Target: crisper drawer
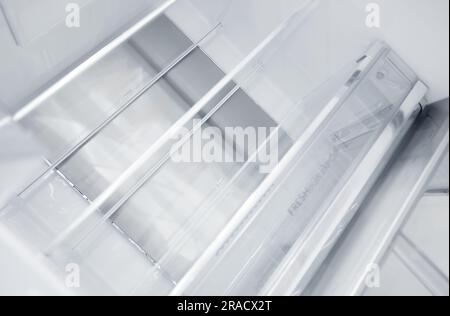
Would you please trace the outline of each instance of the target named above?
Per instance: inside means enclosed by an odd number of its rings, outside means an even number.
[[[448,168],[448,157],[444,160],[449,144],[449,124],[448,109],[449,103],[448,99],[428,105],[416,121],[394,157],[371,190],[370,194],[361,207],[358,215],[349,226],[322,267],[321,271],[308,286],[303,294],[316,295],[377,295],[448,296],[448,247],[445,247],[448,228],[448,210],[445,205],[448,201],[448,184],[438,181],[436,186],[435,177],[443,177],[439,172]]]
[[[399,144],[422,111],[421,102],[428,89],[386,43],[375,42],[352,62],[340,65],[338,72],[330,67],[309,67],[317,59],[308,53],[292,56],[291,44],[309,40],[304,31],[320,14],[317,1],[298,1],[292,13],[275,22],[273,27],[237,48],[229,41],[239,34],[233,19],[239,8],[235,5],[224,5],[205,11],[197,10],[196,1],[167,1],[67,73],[14,114],[3,128],[16,128],[32,136],[39,162],[33,169],[36,176],[0,211],[0,224],[31,248],[33,253],[63,282],[66,266],[77,265],[83,272],[83,283],[76,294],[160,295],[293,295],[302,293],[371,189]],[[180,22],[181,13],[185,21],[200,21],[194,27]]]

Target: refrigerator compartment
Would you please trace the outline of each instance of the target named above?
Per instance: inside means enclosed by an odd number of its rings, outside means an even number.
[[[259,45],[230,73],[223,78],[191,108],[173,126],[146,151],[146,155],[141,157],[132,167],[133,172],[137,170],[145,164],[145,160],[152,157],[156,153],[165,145],[164,142],[168,141],[172,135],[177,129],[190,122],[196,115],[209,106],[211,102],[215,103],[215,99],[228,90],[234,78],[247,76],[249,72],[253,72],[254,67],[262,60],[258,55],[271,44],[274,39],[283,32],[287,33],[288,31],[292,32],[292,29],[303,19],[302,12],[299,12],[290,17],[290,19],[282,24],[275,30]],[[38,180],[28,187],[22,194],[26,194],[28,190],[32,190],[34,186],[38,186]],[[265,52],[265,58],[269,60],[270,52]],[[66,160],[68,156],[63,156],[62,160],[57,165]],[[125,179],[129,176],[131,172],[127,170]],[[214,108],[212,114],[219,109]],[[215,71],[216,75],[220,71],[216,69]],[[181,99],[180,97],[175,94],[176,98]],[[75,153],[79,148],[75,147]],[[52,166],[51,170],[56,168]],[[258,56],[260,60],[256,60]],[[42,179],[46,178],[43,175]],[[115,190],[119,188],[115,187]]]
[[[371,288],[368,281],[386,268],[388,274],[391,263],[398,258],[390,249],[396,248],[396,241],[403,237],[405,224],[424,193],[431,178],[448,149],[448,122],[448,99],[425,107],[424,112],[414,124],[408,136],[399,149],[396,158],[392,160],[372,190],[371,195],[363,204],[359,214],[349,227],[321,269],[321,273],[314,278],[306,292],[311,295],[362,295],[366,293],[376,293],[377,288]],[[446,283],[448,292],[448,277],[440,277],[436,279],[412,280],[429,294],[443,295],[441,284]],[[420,270],[415,272],[409,268],[405,268],[408,274],[423,275]],[[427,255],[423,257],[429,262],[434,261]],[[382,274],[382,285],[387,285]],[[432,267],[433,275],[438,274]],[[404,238],[399,242],[404,244]],[[406,256],[411,258],[414,262],[414,257]],[[401,285],[397,284],[396,289]]]
[[[164,251],[160,255],[158,251],[152,251],[159,265],[174,276],[177,283],[213,241],[221,230],[232,218],[233,214],[249,196],[268,175],[260,173],[261,164],[255,163],[250,158],[243,163],[230,169],[226,177],[221,178],[217,183],[211,182],[209,186],[209,192],[197,208],[193,208],[191,213],[174,216],[181,224],[172,229],[175,233],[166,237],[166,241],[162,242],[156,239],[152,249],[160,248]],[[312,104],[304,104],[300,102],[287,114],[285,119],[280,122],[276,129],[279,138],[278,142],[280,146],[279,159],[283,157],[292,145],[292,139],[281,129],[292,121],[297,125],[290,130],[296,130],[300,135],[314,115],[308,115],[308,107]],[[168,177],[164,175],[172,169],[176,169],[176,164],[167,164],[162,170],[159,182],[145,184],[157,192],[162,180]],[[139,192],[129,200],[128,204],[143,205],[148,205],[148,203],[138,202],[149,196],[144,186]],[[131,205],[124,205],[118,216],[119,220],[130,212],[134,212]],[[347,77],[338,76],[338,81],[341,85],[349,77],[346,72]],[[266,142],[277,136],[274,132],[267,137]],[[183,203],[179,203],[183,213],[187,211]],[[231,97],[230,102],[242,102],[238,96],[234,101]],[[256,151],[262,151],[266,144],[262,144]],[[136,216],[136,221],[142,218],[146,216]],[[155,226],[150,232],[159,231]],[[182,178],[182,173],[178,172],[178,179]],[[151,181],[158,181],[158,175]],[[169,244],[163,248],[160,244]],[[333,82],[332,86],[336,87],[337,83]],[[188,166],[180,166],[180,170]],[[165,208],[161,214],[167,213]],[[216,122],[213,115],[212,123]],[[219,111],[217,116],[221,119]],[[227,110],[228,106],[221,109]]]
[[[25,106],[17,115],[2,118],[3,135],[19,135],[24,140],[23,145],[28,149],[37,148],[32,157],[11,158],[11,163],[21,169],[30,171],[24,179],[14,178],[5,196],[2,200],[1,207],[15,194],[26,191],[25,186],[30,187],[52,170],[58,167],[83,148],[104,129],[116,121],[121,114],[131,107],[139,107],[143,111],[144,104],[139,98],[149,98],[148,94],[155,96],[164,94],[164,82],[168,77],[180,81],[178,73],[182,72],[181,68],[186,68],[186,59],[205,65],[209,59],[201,54],[199,44],[211,39],[220,28],[218,24],[198,41],[194,43],[181,33],[164,15],[155,20],[125,43],[85,70],[75,70],[76,76],[51,95],[44,94]],[[137,50],[144,41],[148,47],[148,42],[154,43],[156,48],[147,47]],[[209,76],[212,81],[217,74],[212,72]],[[7,147],[7,139],[1,145]],[[153,88],[158,91],[147,92]],[[4,155],[3,159],[13,157]],[[145,59],[139,53],[146,54]],[[52,163],[49,169],[48,162]],[[174,119],[176,114],[172,111]],[[193,93],[191,88],[188,93]],[[196,84],[202,84],[201,80]]]
[[[416,89],[425,90],[410,71],[386,45],[378,42],[363,56],[318,88],[316,81],[307,83],[307,70],[295,68],[283,79],[276,70],[286,55],[291,41],[297,39],[316,2],[307,2],[306,6],[292,14],[254,46],[227,71],[205,53],[207,46],[223,40],[215,34],[230,31],[230,5],[216,17],[199,39],[191,39],[161,68],[146,79],[146,83],[156,81],[142,94],[135,91],[107,114],[69,141],[55,138],[68,126],[65,122],[39,140],[50,149],[45,160],[51,166],[40,178],[25,189],[1,214],[1,221],[54,264],[58,272],[73,261],[87,268],[90,276],[86,291],[110,291],[116,294],[146,294],[243,293],[265,294],[272,291],[293,294],[292,288],[311,277],[302,274],[302,281],[288,277],[297,267],[290,267],[301,254],[297,251],[307,233],[322,231],[335,237],[336,222],[317,223],[311,212],[297,221],[307,227],[299,233],[285,217],[278,217],[275,195],[295,197],[297,192],[286,192],[285,185],[295,177],[296,165],[317,163],[311,157],[315,149],[326,157],[329,149],[338,148],[339,158],[327,172],[337,180],[332,196],[321,204],[320,212],[340,221],[338,231],[344,226],[346,216],[327,206],[349,201],[341,199],[349,183],[374,154],[385,154],[395,145],[396,130],[404,127],[417,105],[407,102],[408,112],[401,106]],[[228,163],[176,163],[172,161],[174,137],[183,127],[187,129],[182,141],[194,140],[201,127],[216,127],[217,134],[228,126],[273,128],[262,143],[249,152],[228,139],[221,140],[236,155],[245,157],[243,161]],[[265,149],[265,145],[275,138],[279,144],[278,163],[262,173],[263,164],[249,158]],[[154,53],[147,39],[140,41],[133,36],[131,50],[138,55],[137,67],[150,67],[149,57]],[[242,258],[252,254],[265,260],[241,264],[239,256],[224,258],[224,252],[239,251],[240,244],[247,245]],[[252,223],[261,221],[274,239],[254,251],[260,229]],[[152,24],[164,19],[177,36],[187,38],[172,18],[177,9],[176,5]],[[49,107],[33,107],[19,120],[28,128],[25,120],[30,119],[30,130],[50,124],[44,120],[33,123],[33,113]],[[307,257],[315,263],[307,271],[312,272],[327,250],[320,241]],[[78,106],[65,119],[77,125],[89,117]],[[298,79],[302,84],[300,91],[289,95],[278,86]],[[222,281],[232,279],[233,283],[212,282],[217,269],[226,269]],[[63,105],[48,110],[51,119],[60,120]],[[120,40],[121,45],[96,62],[101,63],[128,44]],[[321,83],[330,77],[324,71],[315,77]],[[305,184],[316,176],[299,174]],[[262,92],[268,86],[271,98],[266,101]],[[75,79],[66,82],[62,88],[70,90]],[[120,264],[110,263],[116,255],[120,256]],[[356,183],[362,191],[367,183]],[[281,206],[290,200],[281,198]],[[125,271],[127,266],[134,267],[133,271]],[[279,246],[287,241],[289,247]]]
[[[230,152],[230,156],[243,156],[238,163],[234,159],[212,162],[175,162],[168,157],[158,164],[158,169],[153,169],[116,205],[105,216],[104,221],[109,218],[136,241],[162,267],[171,275],[173,279],[178,280],[205,248],[231,216],[231,212],[242,203],[263,176],[260,172],[260,164],[251,158],[256,152],[242,152],[231,139],[224,138],[217,123],[226,119],[226,112],[245,106],[251,108],[252,101],[241,91],[237,91],[212,118],[205,122],[206,128],[216,128],[212,131],[225,147],[225,154]],[[291,145],[291,139],[281,131],[278,140],[280,146],[280,155],[283,155],[283,150]],[[219,197],[223,195],[226,187],[233,192],[227,192],[227,198],[217,203]],[[193,141],[179,149],[184,151],[187,146],[193,146]],[[202,136],[197,133],[192,134],[193,139]],[[242,128],[242,120],[237,127]],[[254,126],[261,127],[260,122]],[[233,126],[226,124],[227,128]]]
[[[62,174],[68,183],[87,200],[92,201],[109,185],[119,177],[125,169],[142,155],[147,147],[151,147],[158,137],[188,110],[190,105],[176,90],[170,80],[174,81],[185,78],[187,67],[181,63],[167,73],[167,77],[162,78],[128,107],[107,124],[96,130],[74,148],[70,150],[70,154],[62,157],[56,164],[47,158],[50,169],[41,177],[27,188],[20,196],[25,199],[34,194],[47,195],[46,182],[51,175],[58,173]],[[194,52],[187,57],[188,67],[192,63],[207,67],[216,67],[200,52]],[[217,68],[213,68],[212,76],[205,76],[200,83],[200,88],[204,89],[219,79],[222,74]],[[159,160],[161,155],[170,149],[170,144],[156,152],[153,159],[147,162],[144,171],[149,168]],[[128,179],[126,183],[121,185],[121,190],[125,191],[128,185],[133,183],[134,179]],[[53,141],[50,137],[41,142],[53,146]],[[60,203],[64,204],[64,199],[60,199]],[[56,130],[53,135],[60,135]],[[79,109],[74,107],[75,114]],[[108,203],[114,203],[114,199]],[[152,108],[147,105],[153,104]]]
[[[419,102],[427,90],[423,84],[414,85],[417,79],[405,77],[396,67],[406,67],[402,64],[394,66],[389,56],[396,59],[392,53],[387,53],[373,68],[366,79],[360,77],[361,83],[344,102],[344,106],[333,118],[328,127],[302,153],[301,146],[287,155],[292,161],[282,159],[280,164],[285,166],[286,170],[274,169],[277,176],[263,182],[238,212],[239,216],[234,218],[217,239],[176,287],[172,294],[190,294],[241,295],[248,293],[292,295],[300,283],[306,283],[356,210],[366,190],[376,178],[377,174],[382,166],[382,161],[388,157],[411,118],[417,116],[420,110]],[[377,89],[373,89],[381,108],[386,107],[391,108],[384,120],[379,120],[377,107],[367,106],[358,99],[358,94],[368,97],[368,104],[372,106],[373,97],[365,91],[365,84],[380,81],[379,71],[388,65],[396,81],[401,84],[391,100]],[[343,142],[336,145],[336,128],[340,121],[348,122],[349,113],[361,115],[363,111],[369,111],[377,127],[369,133],[365,132],[361,135],[356,130],[354,143]],[[285,189],[282,184],[290,179],[290,187],[298,187],[297,183],[311,184],[313,188],[308,188],[304,190],[306,196],[301,195],[305,203],[300,203],[295,199],[299,192]],[[280,216],[279,207],[290,210],[289,205],[295,205],[299,210],[297,220],[295,215],[286,211],[286,217]],[[301,175],[304,165],[306,170],[318,170],[328,174],[319,176],[313,174]],[[326,145],[327,141],[338,148],[336,155],[330,155]],[[326,161],[322,163],[313,158],[321,155],[325,158],[338,158],[332,162]],[[323,192],[335,192],[324,199]],[[346,192],[350,187],[359,189],[351,192]],[[291,168],[294,163],[300,170]],[[336,179],[331,184],[329,178]]]
[[[136,35],[68,83],[52,96],[41,103],[31,103],[35,106],[25,106],[23,114],[17,121],[27,128],[33,130],[37,138],[48,147],[46,157],[57,165],[81,148],[128,109],[151,93],[152,90],[163,90],[162,83],[174,72],[174,68],[179,66],[187,59],[198,58],[199,52],[198,43],[193,43],[179,32],[168,19],[163,16],[156,20]],[[152,49],[139,47],[143,41],[151,41],[157,48]],[[217,28],[207,32],[201,40],[208,40]],[[159,36],[160,32],[168,37]]]
[[[165,38],[158,37],[159,32],[154,32],[156,47],[161,47],[156,51],[148,46],[149,40],[141,47],[135,45],[137,50],[145,55],[145,49],[156,64],[167,62],[164,58],[171,56],[179,57],[165,68],[159,66],[162,70],[149,82],[141,79],[149,69],[145,63],[139,63],[139,55],[135,66],[138,77],[134,78],[125,74],[123,78],[131,78],[131,87],[119,80],[124,71],[128,72],[127,55],[121,56],[121,49],[128,50],[128,37],[133,43],[134,34],[143,28],[153,29],[153,20],[168,8],[168,4],[156,12],[152,12],[129,30],[125,32],[44,92],[26,105],[13,116],[13,120],[28,126],[33,126],[37,134],[41,136],[49,150],[45,155],[56,167],[85,144],[126,109],[150,87],[175,66],[194,51],[194,43],[178,56],[173,51],[186,44],[186,35],[177,33],[178,29],[169,22],[170,26],[165,28],[162,33],[174,40],[169,41]],[[222,33],[226,28],[219,20],[211,28],[206,30],[201,37],[197,36],[197,48],[194,53],[198,53],[202,46],[209,45],[216,38],[218,28]],[[182,84],[187,93],[195,93],[195,80],[185,80],[176,84]],[[118,74],[117,88],[111,90],[108,70]],[[267,46],[274,36],[287,26],[283,24],[268,36],[262,46]],[[116,60],[108,57],[115,54],[122,58],[122,69],[114,70]],[[222,12],[222,7],[218,5],[214,12],[222,19],[226,12]],[[40,122],[40,116],[55,116],[55,119],[50,118],[50,122]],[[102,69],[102,63],[109,64],[113,69]],[[79,98],[78,94],[87,95],[86,99],[76,102]],[[141,90],[136,91],[136,85],[143,86]],[[70,125],[70,129],[64,128],[66,123]],[[65,135],[63,139],[59,140],[60,134]],[[248,62],[256,56],[249,56]],[[100,81],[100,88],[94,84]],[[156,29],[161,29],[156,21]],[[183,97],[191,97],[183,92]],[[94,95],[88,91],[97,91]],[[140,33],[147,35],[143,29]],[[229,84],[225,79],[223,83]],[[252,67],[246,67],[251,71]],[[89,85],[93,86],[97,89],[93,89]],[[95,104],[94,110],[91,104]],[[176,9],[176,5],[171,8]],[[238,76],[234,79],[239,80]]]
[[[55,236],[67,222],[72,221],[71,213],[65,209],[72,204],[75,209],[83,209],[83,203],[89,203],[89,197],[80,190],[77,185],[68,178],[60,169],[53,166],[41,178],[26,189],[16,201],[3,211],[3,218],[10,228],[17,231],[19,236],[23,237],[40,251],[51,257],[58,253],[62,249],[55,247],[46,247],[50,245],[49,235]],[[277,35],[292,25],[284,24],[273,32],[244,59],[231,73],[226,76],[207,94],[186,114],[193,117],[186,120],[186,124],[199,113],[208,108],[210,104],[214,105],[217,99],[223,92],[227,92],[235,77],[243,77],[255,72],[254,66],[259,64],[253,61],[272,41]],[[248,123],[238,122],[238,124],[259,125],[276,125],[270,117],[263,112],[240,90],[238,94],[239,107],[244,100],[247,105],[247,109],[254,115]],[[31,218],[21,213],[34,212],[38,213],[48,203],[55,205],[68,202],[66,207],[44,210],[40,219],[34,222],[36,226],[29,229],[21,229],[28,226],[19,223],[29,222]],[[71,192],[79,196],[80,200],[71,202],[65,194],[55,195],[55,187],[62,187],[61,181],[65,182],[66,193]],[[217,126],[224,125],[230,118],[229,111],[225,110],[219,119],[213,118]],[[225,98],[223,102],[216,105],[205,117],[213,115],[227,100],[227,96],[236,93],[240,89],[233,89]],[[75,220],[73,227],[83,224],[89,225],[89,220],[87,217],[80,221]],[[175,74],[167,84],[168,86],[172,86],[178,82]],[[54,220],[55,214],[66,216],[65,220]],[[130,247],[135,248],[135,244],[130,242]],[[184,125],[177,122],[179,128]],[[117,226],[118,233],[123,232]],[[61,163],[68,158],[63,157]],[[182,75],[180,79],[187,80]],[[93,211],[98,208],[90,207]],[[158,150],[154,150],[150,157]],[[55,222],[59,225],[52,226]],[[214,73],[218,73],[217,67]],[[166,139],[170,133],[166,133]],[[140,168],[145,169],[141,164]],[[78,152],[78,147],[74,152]]]

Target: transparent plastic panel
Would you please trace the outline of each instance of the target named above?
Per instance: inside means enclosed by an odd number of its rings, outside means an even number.
[[[407,138],[383,173],[359,211],[358,215],[347,229],[330,255],[303,294],[318,296],[398,295],[421,294],[448,295],[448,279],[445,275],[445,264],[438,268],[440,259],[448,258],[448,240],[444,236],[448,228],[448,194],[445,198],[447,202],[436,200],[436,205],[433,200],[438,194],[422,195],[448,148],[448,100],[425,106],[421,115],[415,120]],[[422,240],[422,247],[418,247],[418,240]],[[432,250],[426,256],[424,249]],[[368,281],[367,275],[376,277]],[[417,289],[426,289],[418,294]],[[372,273],[379,273],[380,278]],[[430,255],[434,252],[440,256]],[[447,251],[442,252],[446,245]],[[423,206],[417,206],[418,201]]]
[[[260,172],[265,165],[260,161],[253,160],[255,155],[261,152],[266,145],[260,142],[258,151],[246,155],[241,163],[186,163],[174,162],[170,159],[156,172],[150,174],[132,196],[110,210],[103,219],[109,218],[122,229],[154,259],[160,267],[166,271],[175,283],[179,281],[231,219],[235,212],[266,177],[269,174]],[[308,103],[298,103],[285,117],[280,125],[265,119],[256,120],[257,106],[242,90],[237,90],[205,124],[209,127],[226,126],[262,126],[262,122],[268,127],[273,127],[272,134],[267,133],[262,140],[271,144],[275,138],[278,146],[277,160],[281,159],[292,145],[292,139],[282,128],[292,122],[296,123],[292,127],[299,135],[317,113],[311,109]],[[354,63],[324,86],[320,98],[327,99],[325,93],[334,92],[341,87],[350,76],[354,68]],[[235,119],[227,122],[227,112],[245,108],[255,108],[252,120],[245,123]],[[250,88],[260,82],[256,79],[264,72],[260,71],[252,75],[243,87]],[[226,151],[233,155],[233,148],[225,141]],[[317,95],[317,109],[322,105]],[[194,133],[193,138],[199,137],[198,133]]]
[[[153,91],[158,89],[164,76],[177,65],[185,59],[192,59],[195,52],[194,44],[177,29],[173,25],[168,19],[163,16],[155,20],[125,43],[121,45],[71,81],[42,103],[30,109],[30,113],[21,119],[21,123],[35,132],[37,138],[47,145],[48,150],[44,155],[53,162],[80,143],[86,143],[86,138],[92,137],[92,132],[98,132],[98,128],[110,123],[110,120],[130,107],[136,107],[136,103],[143,103]]]
[[[167,14],[175,24],[193,39],[198,38],[203,32],[220,23],[224,31],[213,41],[201,46],[225,72],[229,71],[246,56],[275,29],[300,10],[309,11],[317,5],[317,1],[303,0],[284,0],[275,6],[271,0],[216,0],[212,1],[206,0],[189,0],[183,1],[168,10]],[[196,17],[194,21],[185,18],[186,12]]]
[[[388,56],[379,61],[361,82],[330,121],[314,139],[310,146],[298,156],[274,183],[263,198],[257,202],[248,214],[223,243],[219,250],[208,260],[201,273],[189,282],[190,286],[183,293],[191,295],[244,295],[249,292],[262,294],[267,291],[266,284],[295,244],[307,239],[308,232],[317,224],[356,167],[389,121],[393,119],[400,106],[412,88],[412,82],[394,67]],[[312,99],[308,106],[315,104]]]
[[[124,35],[137,22],[161,11],[169,0],[137,0],[127,3],[121,0],[86,0],[73,2],[63,0],[59,1],[55,0],[2,0],[0,7],[4,10],[0,14],[3,26],[0,32],[0,38],[2,42],[2,49],[0,53],[0,66],[2,70],[0,77],[2,84],[0,88],[1,100],[12,114],[17,117],[21,117],[21,110],[27,110],[29,103],[43,103],[43,98],[36,100],[40,95],[45,94],[49,95],[47,91],[75,68],[79,71],[78,66],[100,50],[104,53],[106,47],[112,40]],[[79,12],[79,25],[77,19]]]

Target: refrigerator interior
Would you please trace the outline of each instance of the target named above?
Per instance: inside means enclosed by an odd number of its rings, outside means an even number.
[[[448,184],[440,172],[448,167],[448,99],[428,106],[416,122],[395,156],[373,188],[372,192],[359,211],[321,269],[307,289],[308,295],[316,295],[425,296],[448,296],[448,282],[449,266],[448,261],[448,193]]]
[[[312,36],[310,30],[328,21],[331,3],[327,1],[288,1],[268,20],[257,14],[247,18],[245,12],[255,8],[252,2],[188,0],[176,1],[137,1],[122,15],[124,23],[108,36],[106,31],[92,27],[103,40],[99,45],[88,41],[72,55],[38,48],[47,39],[56,38],[65,32],[64,20],[56,13],[34,28],[25,22],[30,19],[16,14],[26,2],[4,0],[0,3],[16,45],[20,46],[24,58],[50,59],[48,66],[56,75],[50,76],[51,71],[36,70],[37,75],[52,77],[46,86],[25,85],[29,93],[18,97],[12,89],[0,101],[8,105],[0,109],[0,147],[9,148],[0,155],[0,233],[12,235],[29,250],[23,255],[32,257],[53,282],[63,284],[67,266],[75,262],[83,273],[82,286],[72,292],[78,294],[147,295],[290,295],[303,294],[332,249],[422,111],[427,87],[410,67],[385,42],[375,41],[363,51],[355,51],[353,58],[331,56],[333,52],[322,49],[339,41],[325,26]],[[189,162],[175,162],[174,155],[190,151],[196,142],[214,144],[223,149],[223,156],[208,162],[197,161],[194,152]],[[256,146],[248,148],[224,132],[231,127],[241,129],[245,133],[262,127],[266,132],[258,135]],[[86,23],[95,23],[89,13],[104,0],[83,1]],[[118,2],[109,9],[117,14],[124,8]],[[204,129],[211,132],[205,140]],[[77,34],[82,41],[87,35]]]

